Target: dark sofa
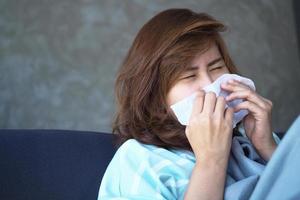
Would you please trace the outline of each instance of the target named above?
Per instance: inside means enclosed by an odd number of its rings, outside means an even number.
[[[0,200],[70,200],[93,200],[97,199],[100,183],[105,170],[116,150],[113,144],[113,135],[105,133],[85,131],[63,130],[58,130],[0,129]],[[281,139],[284,133],[276,133]]]
[[[66,200],[93,200],[97,199],[98,191],[103,174],[116,149],[113,144],[113,135],[99,132],[64,130],[35,130],[26,129],[22,130],[6,129],[0,129],[0,200],[33,200],[37,199]]]

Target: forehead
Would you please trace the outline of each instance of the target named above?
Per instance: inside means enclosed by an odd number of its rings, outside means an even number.
[[[217,45],[213,44],[215,45],[210,46],[207,50],[196,55],[192,61],[191,62],[191,66],[200,66],[205,65],[205,66],[211,61],[217,58],[222,57],[220,52],[217,46]]]

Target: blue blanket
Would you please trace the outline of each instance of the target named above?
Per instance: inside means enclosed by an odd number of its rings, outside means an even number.
[[[298,117],[286,133],[282,141],[281,141],[269,162],[265,163],[256,153],[252,145],[249,144],[249,141],[242,137],[235,137],[233,140],[227,175],[225,194],[225,199],[235,200],[239,199],[262,200],[296,200],[300,199],[300,180],[298,172],[300,168],[300,117]]]
[[[251,196],[250,200],[258,200],[262,199],[267,200],[300,200],[300,172],[299,174],[300,166],[300,116],[297,118],[289,129],[277,148],[272,157],[261,176]]]

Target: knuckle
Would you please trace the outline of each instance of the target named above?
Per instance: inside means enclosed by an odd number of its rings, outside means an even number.
[[[231,127],[231,123],[233,123],[228,120],[226,120],[223,126],[224,128],[224,130],[226,130]]]
[[[272,109],[273,108],[272,105],[268,105],[267,111],[268,109],[269,113]]]
[[[207,96],[214,97],[216,98],[216,94],[214,92],[210,91],[206,93]]]
[[[221,124],[221,123],[223,120],[219,117],[215,117],[214,116],[213,121],[215,125],[217,124]]]
[[[270,100],[266,100],[268,101],[264,104],[264,109],[269,111],[272,110],[273,104]]]
[[[234,111],[234,109],[230,107],[229,108],[228,106],[227,111],[230,115],[233,115]]]
[[[212,113],[203,113],[201,119],[202,121],[207,122],[211,121],[212,117]]]
[[[267,101],[270,107],[272,108],[273,106],[273,102],[267,99]]]
[[[202,91],[197,91],[196,93],[196,97],[200,98],[204,96],[205,93]]]
[[[225,98],[222,96],[218,96],[217,99],[218,100],[216,101],[225,102]]]
[[[262,107],[263,110],[268,110],[268,104],[263,104]]]
[[[205,95],[205,91],[203,90],[199,90],[198,93],[202,95]]]
[[[246,94],[248,97],[252,95],[253,95],[254,91],[250,90],[252,89],[247,89]]]
[[[243,105],[247,107],[251,106],[250,102],[249,101],[245,101],[241,103],[241,107]]]

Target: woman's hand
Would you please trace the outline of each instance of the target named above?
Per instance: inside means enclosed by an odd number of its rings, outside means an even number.
[[[195,99],[191,116],[189,120],[189,124],[186,128],[186,135],[195,155],[196,159],[195,168],[194,166],[184,198],[185,200],[198,199],[224,199],[224,190],[225,186],[226,172],[232,140],[233,116],[233,109],[229,108],[225,109],[226,102],[224,97],[218,97],[217,99],[215,94],[211,92],[205,94],[205,92],[201,90]]]
[[[245,109],[249,111],[249,113],[243,120],[243,122],[246,134],[252,143],[264,160],[268,161],[275,150],[277,146],[272,134],[271,119],[272,102],[269,100],[259,95],[253,90],[244,84],[236,80],[231,80],[226,83],[221,85],[222,89],[223,89],[232,93],[226,97],[226,101],[231,101],[235,99],[244,99],[244,102],[240,103],[234,109],[234,113],[242,109]]]
[[[218,97],[212,92],[205,93],[204,91],[201,91],[196,97],[194,102],[192,114],[189,121],[189,124],[186,128],[186,134],[189,141],[194,152],[196,159],[196,163],[206,164],[208,162],[222,165],[226,168],[229,156],[232,139],[233,115],[233,109],[229,108],[225,109],[226,102],[223,96]]]

